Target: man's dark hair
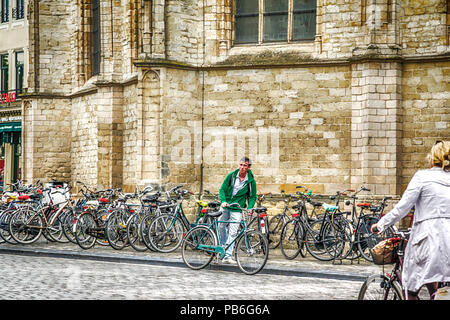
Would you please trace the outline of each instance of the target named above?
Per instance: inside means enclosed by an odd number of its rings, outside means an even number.
[[[241,158],[240,162],[248,162],[248,166],[251,167],[252,163],[250,159],[248,157],[244,157],[242,158]]]

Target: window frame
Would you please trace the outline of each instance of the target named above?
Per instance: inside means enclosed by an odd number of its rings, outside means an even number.
[[[317,5],[317,0],[315,0],[315,4],[314,9],[294,10],[294,0],[288,0],[288,11],[287,34],[287,39],[283,40],[278,40],[264,41],[264,17],[273,14],[271,13],[264,13],[264,0],[258,0],[258,40],[255,42],[236,42],[236,19],[240,17],[236,14],[237,7],[236,0],[232,1],[232,8],[233,30],[232,37],[233,45],[257,45],[278,44],[301,43],[310,42],[314,41],[317,34],[317,14],[318,10]],[[293,30],[293,25],[294,13],[298,13],[299,11],[308,12],[314,13],[314,18],[315,22],[314,29],[314,35],[310,38],[294,39]],[[243,18],[246,15],[241,15]]]
[[[9,89],[9,57],[8,53],[4,54],[0,54],[0,92],[5,93],[7,93]],[[3,65],[3,60],[5,56],[7,59],[6,65]]]
[[[9,21],[9,0],[0,0],[0,23],[8,23]]]
[[[15,89],[16,97],[17,97],[22,93],[23,89],[24,75],[24,71],[25,55],[24,51],[16,51],[15,54]],[[23,62],[21,63],[18,62],[18,57],[19,53],[23,55]],[[21,72],[19,77],[19,71]]]
[[[23,0],[15,0],[15,8],[12,9],[12,15],[15,20],[20,20],[24,19],[25,15],[25,1]]]
[[[92,0],[91,7],[91,16],[92,14],[91,23],[92,30],[91,33],[91,76],[97,75],[100,73],[101,53],[101,23],[100,0]]]

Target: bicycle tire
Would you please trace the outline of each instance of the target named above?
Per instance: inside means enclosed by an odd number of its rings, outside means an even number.
[[[143,239],[141,230],[142,226],[141,222],[142,222],[143,217],[140,213],[135,213],[130,217],[128,222],[127,223],[127,235],[128,241],[132,248],[139,252],[145,252],[143,251],[149,250]]]
[[[152,222],[150,226],[148,237],[150,244],[154,248],[158,251],[163,253],[167,253],[175,251],[181,244],[184,234],[184,228],[182,223],[180,219],[173,215],[169,214],[164,214],[155,218]]]
[[[399,282],[395,280],[390,281],[388,277],[384,275],[371,275],[365,280],[360,289],[358,296],[358,300],[402,300],[404,299],[401,287]]]
[[[268,225],[269,232],[268,236],[269,244],[269,249],[273,249],[277,248],[280,244],[280,240],[282,230],[286,222],[285,216],[283,214],[279,214],[274,216],[269,220],[269,227]]]
[[[334,230],[336,239],[334,241],[335,245],[333,249],[330,254],[334,256],[334,259],[347,259],[352,260],[356,259],[360,257],[360,253],[358,249],[355,241],[355,237],[353,231],[353,227],[349,220],[348,220],[342,216],[339,216],[334,219],[334,222],[332,226]]]
[[[149,237],[149,232],[150,226],[153,221],[157,216],[156,214],[152,213],[145,215],[140,223],[140,227],[141,237],[145,245],[150,251],[157,252],[157,251],[152,245],[150,242]]]
[[[116,209],[109,215],[105,225],[105,234],[109,244],[113,249],[118,250],[122,250],[128,243],[128,239],[126,231],[126,224],[128,219],[128,215],[126,213],[123,209]]]
[[[77,243],[82,249],[87,250],[91,248],[96,244],[97,240],[98,225],[93,214],[90,212],[84,212],[78,216],[74,225],[74,230],[75,236]]]
[[[65,237],[63,229],[64,227],[65,211],[61,211],[51,225],[48,225],[46,229],[49,236],[51,238],[56,242],[63,243],[67,243],[70,241]],[[49,221],[52,221],[53,217],[53,215],[49,217]]]
[[[108,241],[106,237],[106,222],[108,218],[110,213],[108,209],[104,208],[101,209],[94,213],[96,214],[98,226],[99,229],[96,240],[96,244],[100,245],[105,247],[110,246]]]
[[[237,263],[240,270],[246,274],[251,275],[255,274],[261,271],[264,267],[267,261],[269,252],[269,248],[267,239],[265,235],[258,231],[254,230],[247,230],[240,236],[237,242],[235,250],[235,254]]]
[[[64,219],[63,228],[63,232],[66,238],[72,243],[77,244],[75,236],[73,231],[74,229],[75,215],[72,208],[66,208],[67,212]]]
[[[40,237],[43,232],[43,225],[44,223],[42,217],[34,211],[30,210],[24,210],[20,209],[15,212],[11,218],[9,225],[9,231],[14,240],[21,244],[30,244],[36,242]]]
[[[281,252],[286,259],[291,260],[295,259],[299,255],[301,248],[302,241],[304,232],[300,222],[295,219],[289,219],[284,225],[281,232],[280,237],[280,246]]]
[[[321,226],[324,220],[317,220],[312,222],[305,232],[305,245],[308,253],[312,256],[318,260],[323,261],[329,261],[333,260],[333,256],[331,256],[325,246],[324,242],[323,237],[320,233]]]
[[[1,213],[0,220],[0,236],[6,243],[13,244],[17,244],[17,242],[11,235],[9,231],[9,222],[13,214],[17,209],[7,209]]]
[[[212,260],[216,255],[214,248],[217,244],[217,239],[214,233],[208,227],[200,225],[193,228],[187,233],[183,239],[181,248],[182,254],[182,258],[184,262],[188,267],[192,269],[197,270],[201,269],[209,265]],[[209,246],[208,248],[199,248],[200,245]]]
[[[358,249],[364,259],[370,262],[373,262],[373,259],[370,253],[370,249],[379,241],[380,236],[375,233],[371,233],[370,226],[375,223],[379,220],[379,216],[364,216],[356,231],[356,240]]]

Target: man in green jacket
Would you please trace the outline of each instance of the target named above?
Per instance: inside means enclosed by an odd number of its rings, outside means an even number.
[[[252,210],[257,200],[256,183],[252,171],[250,170],[251,164],[251,160],[244,156],[240,161],[239,168],[227,175],[219,191],[219,196],[222,203],[222,214],[218,219],[222,221],[232,221],[232,223],[221,223],[219,229],[219,241],[221,245],[225,247],[233,241],[238,231],[242,213],[239,209],[227,206],[234,203],[238,203],[241,208],[249,207],[247,208]],[[235,263],[235,261],[232,257],[233,247],[234,249],[234,241],[226,251],[223,261],[225,263]],[[228,236],[227,233],[227,224],[228,226]]]

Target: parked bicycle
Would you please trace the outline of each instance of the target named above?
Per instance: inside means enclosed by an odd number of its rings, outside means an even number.
[[[182,256],[183,260],[188,267],[196,270],[201,269],[209,265],[214,258],[222,259],[225,255],[226,250],[233,244],[236,243],[234,251],[235,258],[241,271],[247,274],[255,274],[262,270],[267,262],[269,250],[268,244],[266,236],[257,230],[247,228],[245,217],[247,210],[240,207],[238,203],[234,203],[228,206],[243,210],[244,215],[239,222],[227,221],[223,221],[216,219],[210,224],[196,226],[189,231],[183,239],[182,246]],[[221,239],[219,237],[219,224],[223,224],[240,223],[240,229],[235,238],[227,245],[223,246],[219,245]],[[216,218],[220,216],[221,211],[208,213],[211,217]]]
[[[323,207],[323,202],[318,202],[312,199],[312,192],[304,187],[302,188],[306,189],[302,192],[297,192],[300,198],[297,200],[297,204],[292,207],[294,211],[283,226],[280,236],[280,245],[281,251],[285,258],[291,260],[296,258],[299,254],[303,257],[305,257],[307,252],[306,239],[306,232],[309,230],[313,231],[313,222],[323,218],[323,214],[317,213],[318,209]],[[308,213],[306,204],[309,203],[312,207],[311,213]]]
[[[198,210],[194,221],[191,223],[187,218],[182,205],[185,196],[192,193],[186,190],[181,189],[182,186],[178,186],[171,190],[177,195],[177,205],[174,213],[162,214],[154,218],[150,225],[147,237],[150,245],[154,249],[160,252],[166,253],[175,251],[181,244],[184,235],[193,227],[201,223],[206,223],[204,206],[202,202],[197,202],[198,206]],[[206,204],[217,212],[220,206],[219,202],[214,201]]]
[[[53,203],[52,197],[48,196],[50,202],[46,205],[43,204],[42,200],[46,194],[49,195],[52,189],[45,189],[34,194],[22,195],[17,199],[23,201],[21,206],[11,214],[12,214],[9,221],[9,232],[15,241],[22,244],[28,244],[33,243],[39,239],[42,234],[50,241],[60,241],[63,235],[62,228],[62,212],[67,203],[60,207]],[[58,192],[54,191],[53,194]]]

